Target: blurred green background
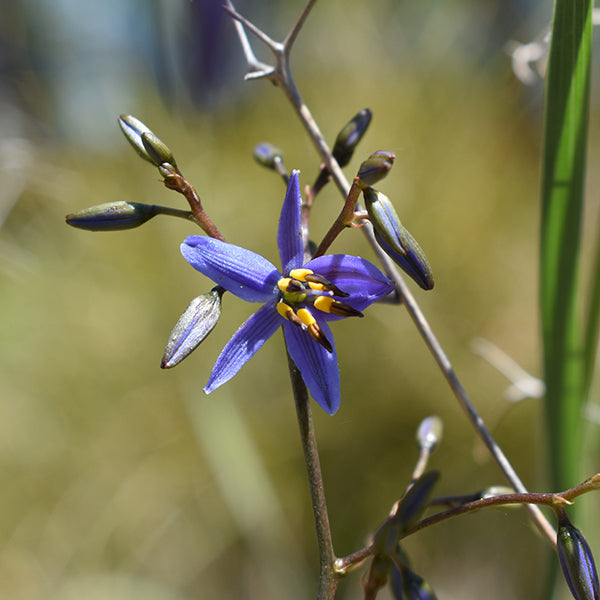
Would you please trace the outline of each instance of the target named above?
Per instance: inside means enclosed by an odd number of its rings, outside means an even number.
[[[129,200],[183,207],[179,197],[162,187],[156,170],[133,154],[115,122],[120,113],[136,114],[172,148],[184,173],[197,188],[210,215],[228,239],[278,262],[275,235],[284,189],[280,180],[253,162],[252,147],[265,139],[282,147],[287,168],[300,168],[302,183],[313,182],[320,162],[281,92],[264,82],[243,82],[244,61],[231,24],[218,16],[217,2],[7,0],[0,23],[0,441],[0,599],[70,599],[312,598],[316,587],[317,555],[309,496],[281,336],[276,335],[232,381],[208,397],[202,392],[217,354],[253,307],[227,295],[219,327],[191,357],[171,372],[158,368],[168,333],[190,300],[213,286],[182,259],[177,245],[194,230],[189,223],[159,217],[135,231],[99,234],[67,228],[63,215],[102,202]],[[504,45],[511,39],[530,41],[549,24],[551,3],[500,0],[431,2],[320,0],[297,41],[292,60],[300,89],[329,142],[356,111],[367,106],[375,113],[372,125],[347,173],[352,176],[361,159],[379,148],[396,152],[395,168],[380,186],[429,257],[437,283],[433,292],[414,291],[466,388],[527,486],[546,490],[540,399],[509,406],[502,395],[509,382],[469,349],[475,336],[493,341],[533,374],[540,374],[537,280],[540,148],[543,81],[526,88],[515,77]],[[371,307],[365,319],[334,325],[342,379],[342,408],[331,418],[313,405],[336,553],[341,556],[359,549],[405,488],[417,456],[414,434],[421,419],[434,412],[445,420],[445,438],[430,465],[442,471],[438,495],[469,493],[504,480],[483,451],[404,310],[388,305]],[[416,570],[432,584],[440,598],[529,598],[539,590],[549,552],[521,509],[493,510],[444,523],[406,542]],[[282,39],[304,2],[240,2],[237,8],[274,37]],[[312,238],[322,237],[341,205],[335,188],[327,187],[313,210]],[[374,259],[362,235],[349,231],[331,249]],[[338,598],[361,598],[358,574],[341,582]],[[599,143],[599,123],[592,107],[591,156]],[[586,224],[597,222],[597,198],[593,197]]]

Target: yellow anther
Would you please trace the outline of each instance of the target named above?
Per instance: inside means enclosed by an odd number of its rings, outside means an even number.
[[[315,299],[314,304],[315,308],[319,310],[327,313],[331,312],[331,307],[334,302],[333,298],[326,296],[320,296]]]
[[[290,279],[292,278],[283,278],[278,281],[278,288],[283,292],[287,291],[287,289],[292,280]]]
[[[290,320],[290,313],[293,314],[293,309],[288,305],[282,302],[278,302],[276,306],[278,313],[283,317],[289,320]]]
[[[308,309],[304,308],[300,308],[297,312],[298,317],[305,326],[310,327],[316,323],[315,319]]]
[[[301,281],[306,281],[305,276],[313,274],[313,271],[309,269],[299,268],[297,269],[293,269],[290,273],[290,277],[297,279]]]
[[[308,284],[309,286],[312,290],[323,291],[328,291],[322,283],[309,282]]]

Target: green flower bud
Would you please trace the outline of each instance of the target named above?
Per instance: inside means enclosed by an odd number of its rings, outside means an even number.
[[[442,438],[443,428],[443,423],[440,417],[434,415],[423,419],[417,431],[417,442],[421,448],[426,448],[431,452],[435,450],[439,444]]]
[[[387,151],[377,151],[361,164],[357,175],[360,180],[359,185],[363,188],[373,185],[385,177],[393,165],[395,154]]]
[[[366,132],[371,122],[372,112],[366,108],[360,111],[345,125],[336,138],[332,153],[341,168],[346,166],[350,161],[356,147]]]
[[[375,233],[375,237],[379,245],[397,264],[425,290],[431,290],[434,285],[433,275],[428,261],[424,253],[414,238],[402,224],[390,200],[382,193],[368,186],[363,192],[366,208]]]
[[[221,299],[225,290],[218,285],[209,292],[194,299],[181,316],[172,331],[168,340],[161,363],[161,368],[166,369],[174,367],[186,358],[209,335],[216,325],[220,317],[221,311]]]
[[[120,126],[125,136],[139,156],[156,166],[159,167],[164,163],[168,163],[176,169],[175,159],[169,148],[142,122],[136,118],[130,115],[121,115],[118,120]]]
[[[493,498],[499,496],[514,494],[516,492],[512,487],[496,485],[497,486],[490,486],[482,490],[479,494],[479,499],[484,499]],[[501,507],[504,509],[508,508],[512,505],[506,505]],[[516,508],[520,507],[520,505],[514,505]]]
[[[256,161],[261,165],[272,170],[276,168],[276,162],[283,162],[282,152],[278,147],[268,142],[264,142],[257,145],[254,149],[253,155]]]
[[[159,213],[159,207],[151,205],[120,201],[90,207],[66,216],[66,223],[77,228],[93,231],[109,231],[130,229],[138,227]]]
[[[169,148],[156,135],[151,132],[144,132],[141,137],[143,145],[147,153],[151,160],[156,166],[160,166],[166,163],[170,165],[176,169],[177,167],[174,156]]]
[[[140,157],[154,164],[154,162],[145,149],[142,139],[142,133],[153,133],[146,125],[136,118],[130,115],[121,115],[118,120],[119,125],[126,138]]]
[[[571,592],[576,600],[600,600],[600,589],[597,571],[591,550],[587,542],[578,529],[569,520],[566,512],[563,508],[559,514],[559,524],[557,536],[557,550],[562,570]]]

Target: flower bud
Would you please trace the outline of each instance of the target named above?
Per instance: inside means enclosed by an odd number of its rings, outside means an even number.
[[[394,567],[391,559],[375,556],[371,562],[369,569],[363,582],[364,596],[366,598],[375,598],[379,589],[383,587],[387,583],[390,571]]]
[[[494,486],[490,486],[484,489],[479,492],[479,498],[483,500],[490,498],[507,495],[514,494],[515,490],[509,486],[505,486],[498,485]],[[510,508],[511,505],[503,505],[502,509]],[[519,507],[521,505],[514,505],[515,507]]]
[[[186,358],[209,335],[216,325],[220,317],[221,311],[221,300],[224,289],[218,286],[209,292],[194,299],[181,316],[170,334],[161,363],[161,368],[166,369],[174,367]]]
[[[562,570],[572,594],[578,600],[598,600],[600,596],[600,590],[597,572],[592,553],[588,543],[577,528],[570,522],[564,509],[559,512],[559,524],[557,536],[557,550]]]
[[[360,180],[359,184],[363,189],[376,183],[385,177],[393,165],[395,154],[387,151],[377,151],[361,164],[357,175]]]
[[[439,444],[442,438],[443,428],[443,423],[440,417],[434,415],[424,418],[419,426],[417,433],[417,441],[420,447],[428,449],[431,452],[435,450]]]
[[[118,120],[120,126],[125,136],[139,156],[158,167],[164,163],[169,163],[176,167],[175,159],[167,146],[142,122],[136,118],[130,115],[121,115]]]
[[[378,556],[389,556],[396,548],[404,532],[415,524],[427,506],[431,491],[440,476],[438,471],[429,471],[414,481],[402,498],[398,501],[394,510],[373,536],[373,555]]]
[[[366,132],[371,122],[372,112],[366,108],[360,111],[345,125],[336,138],[332,153],[341,168],[346,166],[350,161],[356,147]]]
[[[152,132],[144,132],[141,137],[143,145],[152,162],[158,167],[166,163],[170,165],[176,169],[177,167],[174,156],[169,148]]]
[[[282,152],[278,147],[268,142],[264,142],[259,144],[254,148],[253,155],[256,161],[263,166],[270,169],[275,169],[275,163],[283,161]]]
[[[368,109],[362,109],[347,123],[337,136],[332,152],[333,156],[341,167],[346,166],[350,161],[356,147],[362,138],[368,128],[372,117],[372,112]],[[315,182],[312,187],[312,193],[315,197],[323,187],[327,184],[331,177],[330,173],[327,166],[323,166]]]
[[[77,228],[93,231],[110,231],[131,229],[141,225],[159,213],[159,207],[137,203],[120,201],[90,207],[66,216],[66,223]]]
[[[407,600],[438,600],[431,586],[421,577],[407,568],[404,568],[402,574],[402,583],[404,594],[404,598]]]
[[[433,289],[434,281],[431,268],[422,250],[414,238],[402,224],[389,198],[382,193],[368,186],[363,192],[367,211],[375,233],[375,238],[382,249],[410,276],[425,290]]]

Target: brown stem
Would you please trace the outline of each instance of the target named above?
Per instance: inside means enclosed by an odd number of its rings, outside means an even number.
[[[319,577],[318,600],[333,600],[337,586],[338,578],[334,568],[334,564],[336,559],[333,547],[327,507],[324,490],[323,480],[311,412],[308,392],[300,373],[288,353],[288,364],[296,408],[298,422],[309,482],[319,550]]]

